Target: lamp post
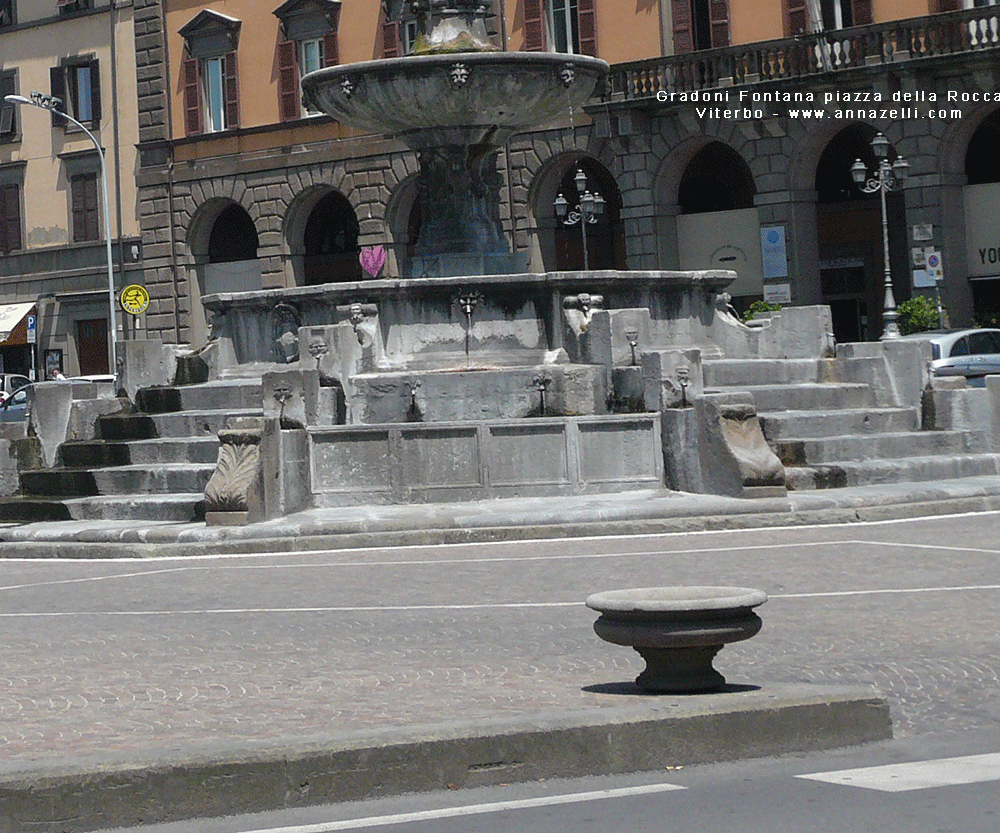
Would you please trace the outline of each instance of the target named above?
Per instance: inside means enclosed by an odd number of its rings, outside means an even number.
[[[25,104],[40,108],[56,114],[68,120],[81,129],[94,145],[99,158],[103,195],[103,207],[106,247],[109,301],[109,333],[111,352],[111,361],[110,372],[117,377],[117,347],[115,294],[111,231],[108,192],[108,179],[104,152],[95,136],[81,123],[58,108],[63,102],[58,98],[32,90],[29,97],[14,95],[5,96],[4,101],[19,105]]]
[[[604,211],[605,199],[595,190],[592,194],[587,188],[587,178],[582,168],[578,168],[574,179],[579,199],[578,204],[572,208],[561,192],[553,203],[557,219],[562,225],[571,226],[579,223],[581,228],[585,271],[589,270],[589,261],[586,228],[587,224],[595,224]]]
[[[898,316],[893,292],[889,253],[889,242],[886,203],[886,195],[888,191],[901,189],[906,179],[909,165],[903,157],[898,157],[891,165],[888,160],[889,140],[880,132],[871,142],[876,160],[877,170],[871,177],[865,164],[858,158],[851,168],[851,174],[855,183],[861,191],[868,194],[880,193],[884,263],[884,289],[883,332],[880,338],[885,340],[899,337]]]

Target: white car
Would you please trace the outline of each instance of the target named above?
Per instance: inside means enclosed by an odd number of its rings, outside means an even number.
[[[1000,374],[1000,329],[965,329],[961,330],[940,330],[911,334],[902,338],[913,341],[929,341],[933,347],[931,369],[936,376],[965,376],[972,387],[984,387],[986,375]]]
[[[29,378],[20,374],[0,373],[0,404],[16,391],[32,383]]]

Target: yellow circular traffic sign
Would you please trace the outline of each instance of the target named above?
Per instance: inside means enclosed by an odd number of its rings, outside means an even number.
[[[139,315],[147,309],[150,299],[148,292],[143,286],[137,285],[129,285],[121,293],[120,301],[123,309],[127,312],[133,315]]]

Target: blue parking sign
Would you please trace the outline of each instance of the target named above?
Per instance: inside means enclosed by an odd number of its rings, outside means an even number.
[[[27,339],[27,343],[32,344],[36,343],[36,315],[27,315],[27,334],[26,332]]]

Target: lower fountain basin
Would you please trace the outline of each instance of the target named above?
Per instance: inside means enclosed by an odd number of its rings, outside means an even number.
[[[762,621],[752,609],[768,600],[764,591],[749,588],[709,586],[679,586],[630,589],[593,594],[587,598],[586,605],[602,614],[593,626],[597,635],[608,642],[633,647],[647,663],[647,667],[636,679],[636,684],[647,692],[688,693],[717,691],[725,685],[725,678],[711,666],[714,657],[725,644],[751,638],[761,629]]]

